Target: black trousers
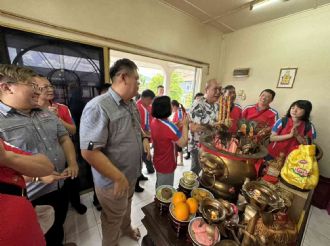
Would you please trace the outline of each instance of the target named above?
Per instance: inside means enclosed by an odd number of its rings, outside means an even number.
[[[53,225],[45,235],[47,246],[59,246],[63,245],[64,233],[63,225],[65,221],[68,209],[68,194],[67,189],[65,185],[60,189],[52,192],[42,196],[32,201],[33,206],[40,205],[49,205],[53,207],[55,211],[55,220]]]
[[[73,179],[69,178],[64,181],[65,183],[65,187],[68,193],[69,202],[70,202],[73,207],[79,207],[80,203],[81,205],[80,196],[80,188],[79,179],[77,178]]]

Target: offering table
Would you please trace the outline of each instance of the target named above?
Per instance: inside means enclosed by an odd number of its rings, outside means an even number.
[[[153,202],[141,208],[145,216],[142,220],[142,222],[145,227],[147,231],[147,235],[143,238],[142,242],[142,246],[150,246],[154,245],[161,246],[185,246],[192,245],[188,238],[188,235],[177,238],[174,230],[171,225],[169,212],[164,214],[160,215],[160,211],[155,202]]]

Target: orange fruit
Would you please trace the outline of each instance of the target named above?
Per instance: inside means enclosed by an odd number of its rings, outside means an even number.
[[[189,207],[187,203],[183,202],[178,202],[178,203],[174,205],[173,212],[174,215],[176,219],[180,221],[184,221],[188,219],[189,217]]]
[[[187,203],[189,208],[190,214],[193,214],[197,212],[198,208],[198,203],[197,199],[193,198],[188,198],[186,202]]]
[[[185,202],[186,200],[186,195],[182,192],[176,192],[174,194],[173,193],[172,202],[174,205],[180,202]]]

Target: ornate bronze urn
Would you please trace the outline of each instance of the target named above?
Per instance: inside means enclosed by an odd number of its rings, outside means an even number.
[[[200,143],[201,145],[199,154],[200,164],[202,168],[202,173],[200,179],[201,185],[207,188],[220,197],[231,200],[234,200],[237,196],[246,178],[252,180],[256,179],[256,174],[255,163],[267,155],[267,150],[264,146],[260,146],[258,153],[246,155],[240,154],[235,154],[215,148],[213,138],[214,135],[206,132],[200,138]]]

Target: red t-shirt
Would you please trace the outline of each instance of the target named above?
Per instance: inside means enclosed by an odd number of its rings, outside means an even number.
[[[162,173],[173,173],[177,166],[176,161],[176,155],[175,142],[181,138],[181,133],[177,127],[171,122],[166,119],[158,119],[154,118],[151,123],[151,137],[153,142],[154,148],[154,152],[153,161],[156,171]]]
[[[1,220],[0,233],[0,245],[41,246],[45,246],[46,243],[31,202],[24,197],[0,193],[0,216]],[[25,182],[21,174],[10,168],[0,166],[0,182],[12,184],[25,188]],[[25,152],[7,143],[0,139],[0,144],[3,144],[5,150],[14,152],[19,154],[30,155],[30,153]]]
[[[58,113],[58,117],[60,118],[67,123],[72,124],[73,124],[73,121],[70,110],[69,109],[66,105],[58,103],[51,102],[53,103],[50,104],[54,107],[57,107]]]
[[[236,133],[238,129],[238,121],[240,120],[242,112],[242,109],[240,105],[235,103],[230,113],[230,117],[232,121],[231,123],[232,123],[231,127],[230,127],[229,131],[233,133]]]
[[[258,108],[258,104],[254,104],[256,105],[250,105],[245,107],[242,113],[242,118],[244,118],[248,120],[251,120],[262,123],[266,123],[270,128],[273,127],[274,124],[278,118],[278,114],[277,111],[272,108],[269,107],[268,109],[260,110]]]
[[[280,152],[282,152],[287,156],[294,148],[300,144],[297,140],[295,137],[282,141],[271,142],[268,146],[268,150],[269,154],[270,155],[275,158],[279,156]],[[272,130],[272,132],[277,133],[277,135],[285,135],[290,133],[293,126],[293,123],[292,118],[288,118],[287,122],[284,128],[282,128],[282,119],[277,120]],[[316,132],[314,127],[312,123],[311,125],[311,129],[305,134],[311,139],[315,139],[316,137]],[[297,129],[299,134],[302,136],[304,136],[305,127],[306,123],[302,120],[301,122]]]
[[[25,181],[22,175],[18,172],[8,167],[1,166],[1,163],[0,165],[0,182],[4,183],[13,184],[18,186],[22,188],[25,188],[26,186]],[[26,152],[0,139],[0,144],[2,144],[3,145],[5,150],[14,152],[15,153],[25,155],[31,155],[31,153]]]
[[[142,103],[141,99],[140,99],[136,102],[137,108],[138,110],[140,115],[141,121],[141,127],[143,130],[150,131],[150,126],[152,118],[151,113],[151,104],[149,107],[145,107]]]

